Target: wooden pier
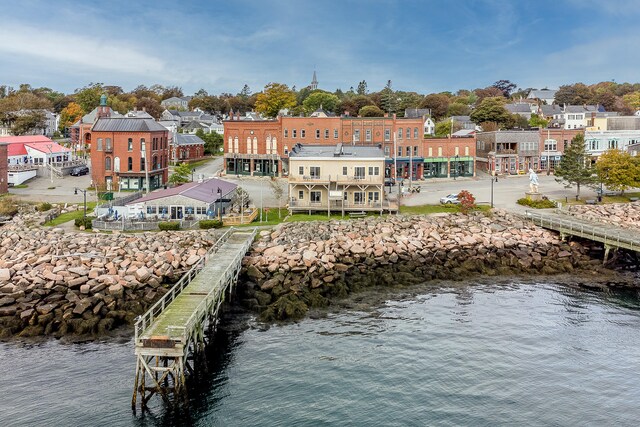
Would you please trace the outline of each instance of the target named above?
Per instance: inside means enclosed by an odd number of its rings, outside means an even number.
[[[599,242],[604,244],[605,249],[604,262],[606,263],[611,249],[616,250],[620,248],[638,252],[640,252],[640,232],[605,223],[575,218],[569,215],[560,213],[546,213],[527,211],[525,216],[537,225],[547,229],[558,231],[563,239],[569,236],[574,236]]]
[[[202,259],[197,263],[158,301],[143,315],[138,318],[135,324],[135,352],[137,361],[132,406],[135,412],[138,396],[140,397],[140,406],[144,409],[152,396],[159,394],[165,401],[169,401],[169,396],[181,393],[185,387],[185,378],[187,374],[193,373],[196,366],[191,362],[204,350],[206,333],[214,331],[217,325],[219,309],[225,299],[225,295],[230,295],[237,281],[243,258],[252,243],[257,230],[239,231],[232,228],[223,234]]]

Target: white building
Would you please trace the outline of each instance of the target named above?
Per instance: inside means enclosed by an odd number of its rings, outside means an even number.
[[[631,151],[631,147],[636,147],[640,142],[640,130],[601,131],[587,131],[585,133],[585,144],[587,153],[591,156],[596,158],[609,149],[618,149],[624,151]]]

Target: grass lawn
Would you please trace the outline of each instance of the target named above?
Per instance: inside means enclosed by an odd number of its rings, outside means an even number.
[[[602,197],[602,204],[617,203],[625,203],[630,201],[629,198],[634,197],[640,198],[640,192],[631,192],[629,193],[625,193],[622,195],[614,195],[608,196],[606,195]],[[585,200],[597,200],[597,197],[589,197],[587,198],[583,197],[576,201],[575,196],[564,199],[556,200],[564,205],[581,205],[585,204]]]
[[[84,212],[83,205],[78,211],[70,212],[65,213],[60,215],[51,221],[45,223],[46,226],[56,226],[70,221],[74,221],[75,219],[79,219],[83,217]],[[96,206],[96,202],[87,202],[87,214],[90,214],[91,212]]]
[[[20,185],[15,185],[9,188],[21,189],[28,188],[28,184],[18,184]]]
[[[197,173],[197,168],[205,165],[214,160],[214,157],[208,157],[206,158],[191,162],[188,162],[188,164],[191,168],[195,168]]]

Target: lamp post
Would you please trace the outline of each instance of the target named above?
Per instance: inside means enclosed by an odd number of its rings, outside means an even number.
[[[457,155],[455,156],[454,167],[454,173],[453,176],[455,181],[458,174],[458,163],[459,155]]]
[[[222,221],[222,201],[221,197],[222,195],[222,191],[220,187],[218,187],[217,190],[219,205],[218,216],[220,221]]]
[[[53,182],[53,166],[52,161],[53,163],[52,150],[52,144],[47,144],[47,147],[49,151],[49,157],[48,161],[50,170],[50,178],[52,184]]]
[[[494,206],[494,179],[495,178],[491,177],[491,208],[495,207]]]
[[[191,173],[191,182],[195,181],[194,180],[194,174],[196,170],[195,168],[192,168]]]
[[[80,191],[83,193],[84,203],[84,208],[83,219],[87,218],[86,217],[87,205],[86,200],[86,196],[87,190],[80,189],[78,188],[74,188],[74,195],[78,195],[78,191]]]

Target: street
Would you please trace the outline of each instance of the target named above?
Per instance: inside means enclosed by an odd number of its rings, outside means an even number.
[[[492,191],[491,177],[483,172],[478,172],[478,176],[473,178],[446,179],[414,181],[412,186],[419,186],[421,192],[402,195],[401,204],[407,206],[415,206],[427,204],[438,204],[441,197],[451,193],[457,194],[462,190],[469,190],[475,197],[477,203],[490,204]],[[28,188],[11,188],[10,193],[24,200],[34,202],[67,203],[83,203],[83,193],[74,194],[74,187],[85,189],[89,187],[91,180],[90,174],[78,177],[66,176],[62,178],[53,177],[53,184],[49,177],[38,177],[28,181]],[[273,193],[273,185],[279,185],[285,190],[280,204],[285,205],[287,201],[287,178],[254,177],[229,175],[220,178],[239,185],[249,194],[255,206],[274,207],[278,205]],[[517,199],[525,197],[525,192],[529,191],[529,183],[528,174],[518,176],[499,177],[497,182],[493,181],[493,201],[495,207],[519,210],[527,209],[516,204]],[[539,174],[539,192],[551,199],[560,201],[575,198],[576,188],[567,188],[556,182],[554,175]],[[194,180],[200,177],[208,178],[219,177],[223,167],[223,157],[217,157],[196,169]],[[590,188],[581,188],[581,197],[596,198],[595,192]],[[87,201],[97,201],[97,193],[87,191]],[[398,186],[392,188],[391,198],[395,200],[397,196]],[[404,185],[408,188],[408,183],[405,179]]]

